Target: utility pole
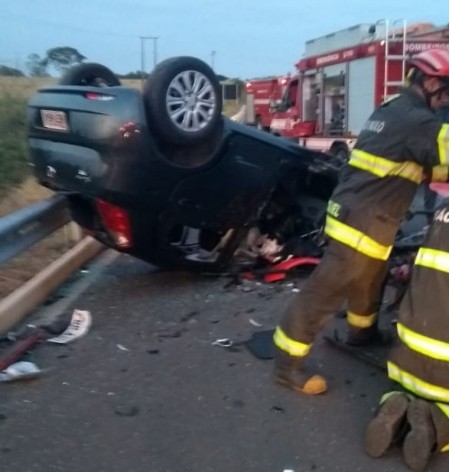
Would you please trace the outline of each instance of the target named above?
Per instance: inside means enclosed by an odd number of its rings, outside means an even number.
[[[211,54],[211,67],[214,71],[215,64],[215,61],[216,51],[214,50],[212,50],[210,54]]]
[[[157,63],[157,42],[159,38],[160,37],[152,36],[140,36],[140,41],[141,63],[141,83],[142,89],[144,84],[145,76],[145,41],[148,40],[152,40],[153,42],[153,67],[155,67]]]

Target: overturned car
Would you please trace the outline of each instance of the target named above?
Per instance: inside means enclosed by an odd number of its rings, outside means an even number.
[[[223,116],[220,86],[214,72],[203,62],[193,57],[177,57],[161,62],[148,77],[143,91],[123,86],[110,70],[100,64],[82,64],[68,71],[56,86],[42,88],[29,100],[27,113],[29,149],[35,174],[41,184],[67,196],[74,220],[94,237],[108,246],[157,265],[216,271],[225,269],[235,260],[253,261],[262,256],[271,260],[290,254],[303,255],[320,255],[323,242],[322,231],[327,202],[337,182],[341,161],[334,157],[304,149],[289,141],[235,122]]]

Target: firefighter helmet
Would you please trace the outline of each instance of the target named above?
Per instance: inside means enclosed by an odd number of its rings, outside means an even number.
[[[448,50],[444,49],[433,48],[419,53],[411,57],[408,64],[410,67],[420,71],[425,75],[444,79],[449,77],[449,55]]]

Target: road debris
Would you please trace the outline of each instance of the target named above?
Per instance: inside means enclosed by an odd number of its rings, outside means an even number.
[[[211,343],[213,346],[217,346],[225,348],[229,348],[229,347],[233,346],[233,341],[227,338],[221,338],[223,339],[218,339],[214,341]]]
[[[38,377],[43,371],[35,364],[31,362],[24,361],[20,361],[10,365],[8,368],[0,372],[0,382],[12,382],[12,381],[29,379]]]
[[[242,345],[241,344],[240,342],[235,342],[227,338],[222,338],[224,339],[216,339],[218,340],[212,342],[211,345],[221,347],[225,349],[226,351],[231,352],[241,352],[241,350],[238,346]]]
[[[139,413],[140,409],[137,405],[119,405],[114,408],[114,412],[117,416],[128,417],[136,416]]]
[[[13,344],[0,359],[0,372],[2,372],[17,361],[29,350],[37,344],[44,340],[48,334],[45,329],[31,326],[28,326],[25,331],[16,337]]]
[[[71,320],[69,325],[61,335],[48,339],[47,342],[55,343],[60,344],[67,344],[76,340],[80,338],[86,334],[89,330],[92,323],[92,318],[90,312],[84,310],[74,309]]]
[[[274,329],[269,330],[256,332],[252,334],[251,338],[243,342],[244,345],[249,351],[252,354],[257,358],[263,360],[268,360],[273,359],[274,355],[274,350],[273,339]]]
[[[258,322],[251,318],[249,319],[249,323],[253,325],[254,326],[259,327],[263,326],[262,324]]]

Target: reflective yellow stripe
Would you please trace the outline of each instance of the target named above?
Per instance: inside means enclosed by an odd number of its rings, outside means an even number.
[[[440,131],[438,135],[437,141],[439,153],[439,158],[440,164],[448,164],[449,160],[448,134],[449,134],[449,124],[443,124]]]
[[[282,331],[280,327],[277,327],[274,334],[273,340],[277,347],[286,352],[290,355],[298,357],[303,357],[307,355],[310,349],[311,345],[301,343],[290,338]]]
[[[351,325],[358,328],[366,328],[370,327],[375,323],[377,315],[377,313],[374,313],[368,316],[360,315],[357,314],[353,312],[348,311],[347,314],[347,322]]]
[[[325,232],[332,238],[340,242],[353,248],[359,252],[376,259],[387,260],[391,252],[392,246],[385,246],[380,244],[368,236],[352,227],[343,223],[328,215],[327,214],[326,221]]]
[[[435,166],[432,168],[432,172],[431,181],[434,182],[444,182],[448,181],[449,177],[449,170],[448,165],[437,165],[439,166]]]
[[[449,417],[449,405],[444,403],[436,402],[436,406],[448,417]]]
[[[450,264],[449,253],[445,251],[442,251],[424,247],[419,249],[415,261],[415,265],[417,265],[444,272],[449,273],[449,268]]]
[[[401,370],[397,365],[388,360],[387,365],[389,378],[401,384],[405,388],[420,397],[434,401],[448,403],[449,397],[449,390],[429,383],[422,380],[405,371]]]
[[[437,402],[436,401],[436,405],[447,417],[448,418],[449,416],[449,406],[450,405]],[[449,450],[449,446],[448,444],[446,445],[440,449],[440,452],[446,452]]]
[[[416,183],[420,183],[423,176],[423,168],[414,162],[408,161],[398,163],[382,157],[374,155],[358,149],[353,149],[351,155],[349,162],[349,164],[357,168],[371,173],[381,178],[393,176],[397,176]]]
[[[431,358],[449,362],[449,344],[423,335],[413,331],[408,328],[401,323],[397,323],[397,330],[399,337],[405,345],[406,344],[410,349]]]

